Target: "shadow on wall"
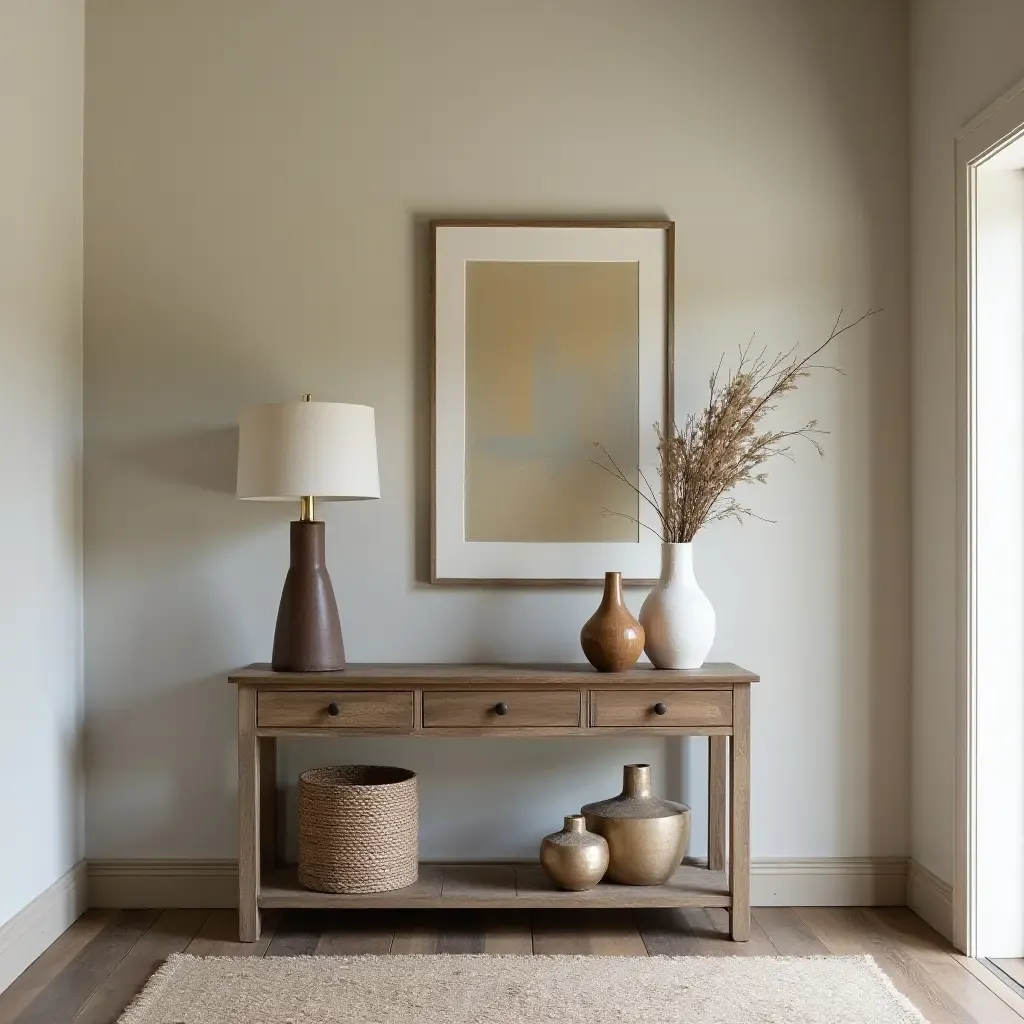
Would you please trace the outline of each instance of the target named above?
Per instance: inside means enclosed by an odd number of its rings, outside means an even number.
[[[236,769],[235,748],[228,724],[234,719],[235,691],[226,681],[227,668],[223,675],[188,681],[175,680],[173,686],[139,691],[90,714],[86,724],[87,776],[91,796],[88,823],[91,850],[100,850],[100,857],[114,844],[120,856],[151,856],[156,848],[164,857],[193,856],[197,846],[230,855],[224,836],[233,834],[236,813],[235,784]],[[118,736],[117,749],[108,760],[106,738]],[[182,771],[182,751],[186,751],[189,770]],[[109,842],[118,832],[131,838]],[[187,838],[178,830],[187,821]],[[195,815],[197,805],[204,807],[203,815]],[[123,770],[126,763],[132,766],[130,773]]]
[[[440,738],[347,737],[318,740],[314,745],[286,739],[279,742],[283,805],[279,807],[286,859],[297,859],[297,778],[302,771],[326,763],[375,763],[398,764],[418,772],[421,853],[424,859],[499,859],[536,857],[541,837],[562,827],[565,814],[577,813],[583,804],[619,793],[622,787],[622,764],[656,761],[664,740],[636,735],[628,737],[604,737],[601,742],[577,738],[552,738],[501,740],[475,737],[453,741]],[[668,792],[671,781],[663,776],[673,770],[668,764],[665,771],[654,770],[657,792]],[[695,849],[702,854],[704,835],[695,836]],[[456,799],[460,813],[450,813]],[[488,770],[482,773],[477,766],[486,763]]]
[[[227,671],[252,658],[246,620],[250,615],[260,621],[275,614],[283,575],[268,572],[266,594],[255,585],[253,602],[237,600],[243,573],[255,562],[248,550],[269,530],[283,526],[283,509],[270,505],[241,503],[234,497],[238,431],[234,422],[243,404],[281,397],[271,368],[258,367],[256,380],[219,345],[181,340],[202,338],[203,332],[164,311],[136,309],[133,336],[147,339],[144,346],[104,353],[112,379],[103,389],[116,386],[116,373],[139,382],[118,403],[117,413],[145,426],[145,436],[127,443],[105,440],[104,410],[91,409],[94,433],[86,451],[86,658],[87,700],[84,741],[87,782],[87,853],[91,856],[193,856],[198,848],[229,856],[233,851],[235,800],[234,690],[226,682]],[[210,674],[211,660],[224,671]],[[281,557],[288,555],[282,533]]]
[[[122,457],[138,469],[141,474],[158,480],[220,494],[235,495],[239,430],[236,426],[184,432],[123,449]]]

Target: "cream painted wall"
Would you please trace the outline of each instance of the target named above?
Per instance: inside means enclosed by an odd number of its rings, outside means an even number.
[[[956,648],[955,562],[956,556],[955,417],[954,140],[965,124],[1024,76],[1024,60],[1019,43],[1024,31],[1024,7],[1012,0],[914,0],[911,6],[912,244],[913,406],[913,751],[912,848],[914,859],[945,881],[953,881],[955,790],[955,670]]]
[[[83,847],[82,804],[84,793],[80,740],[83,712],[81,610],[82,274],[83,0],[6,0],[0,6],[0,474],[4,494],[0,506],[0,651],[0,695],[4,727],[0,755],[0,818],[4,823],[0,845],[0,926],[78,862]],[[50,929],[49,918],[36,929]]]
[[[785,422],[821,417],[829,456],[780,464],[754,503],[775,525],[722,526],[700,538],[697,571],[719,614],[714,657],[746,663],[764,674],[753,708],[753,855],[783,858],[908,853],[909,575],[906,12],[888,0],[682,2],[591,0],[307,2],[91,0],[86,43],[86,508],[88,848],[89,857],[223,857],[235,853],[233,695],[222,677],[234,665],[267,657],[286,558],[287,510],[233,500],[234,421],[243,405],[301,395],[371,404],[377,409],[382,501],[326,508],[330,560],[352,660],[579,659],[578,629],[599,600],[596,591],[442,590],[425,585],[429,515],[426,219],[433,215],[666,215],[678,222],[677,363],[681,409],[700,401],[710,369],[754,331],[772,349],[822,339],[839,307],[886,311],[833,354],[848,374],[819,376],[788,406]],[[364,740],[335,748],[298,743],[284,754],[289,771],[335,759],[378,758],[422,771],[425,855],[529,855],[567,809],[616,789],[625,760],[650,758],[663,791],[688,794],[699,808],[694,853],[703,851],[704,748],[635,739],[517,743]]]

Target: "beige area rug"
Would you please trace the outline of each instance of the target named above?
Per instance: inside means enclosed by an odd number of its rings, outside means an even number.
[[[444,955],[266,958],[202,958],[176,954],[159,970],[121,1020],[121,1024],[454,1024],[911,1024],[925,1021],[868,956],[818,957],[640,957]]]

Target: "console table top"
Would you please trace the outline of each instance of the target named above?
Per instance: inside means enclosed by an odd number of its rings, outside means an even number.
[[[342,671],[308,673],[274,672],[268,663],[255,663],[230,673],[230,684],[265,685],[297,684],[305,688],[312,686],[336,687],[340,686],[379,687],[410,686],[447,686],[476,683],[542,687],[548,686],[586,687],[591,689],[620,688],[625,684],[651,687],[696,688],[758,682],[760,678],[757,674],[731,663],[708,663],[697,669],[677,670],[659,670],[647,665],[639,665],[623,673],[601,673],[584,663],[542,664],[419,664],[409,663],[387,664],[376,663],[350,664]]]

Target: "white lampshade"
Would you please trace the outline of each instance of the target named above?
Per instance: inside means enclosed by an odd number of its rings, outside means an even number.
[[[287,500],[310,496],[324,500],[350,500],[380,497],[373,407],[327,402],[298,401],[255,406],[243,411],[240,422],[237,486],[237,497],[251,500]]]

